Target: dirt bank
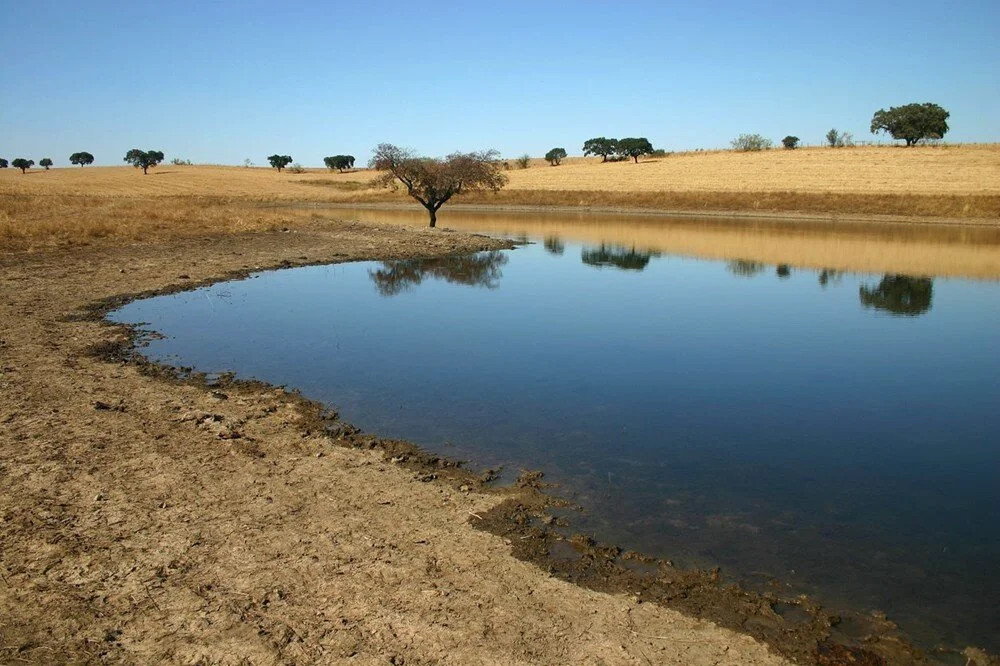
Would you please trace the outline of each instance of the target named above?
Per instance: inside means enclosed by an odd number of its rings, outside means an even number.
[[[911,662],[907,649],[892,636],[872,634],[866,655],[829,643],[831,618],[806,607],[803,620],[786,619],[767,598],[713,585],[712,572],[682,572],[580,539],[562,542],[544,520],[545,500],[529,475],[515,489],[479,492],[483,480],[399,444],[359,433],[294,394],[256,383],[183,381],[127,357],[128,332],[102,323],[93,316],[120,296],[177,288],[265,267],[332,261],[432,255],[506,246],[499,241],[453,233],[319,221],[293,231],[202,237],[122,247],[104,246],[0,256],[0,663],[180,663],[191,664],[438,663],[748,664],[817,663],[880,663],[874,652]]]

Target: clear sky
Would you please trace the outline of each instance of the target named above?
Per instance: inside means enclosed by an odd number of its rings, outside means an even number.
[[[538,156],[556,145],[578,155],[585,138],[643,136],[667,150],[725,147],[740,132],[760,132],[776,141],[790,133],[813,145],[831,128],[853,132],[856,139],[872,139],[867,127],[875,109],[912,102],[935,101],[951,111],[949,142],[1000,141],[1000,1],[815,3],[806,1],[760,3],[728,2],[323,2],[101,1],[74,2],[0,0],[0,33],[5,37],[0,77],[0,155],[4,157],[51,158],[65,166],[70,152],[93,152],[98,164],[119,164],[128,148],[161,149],[166,155],[206,163],[240,164],[248,157],[260,165],[270,153],[289,154],[305,166],[320,166],[323,156],[347,152],[366,162],[377,142],[389,141],[431,155],[495,147],[509,158],[526,152]]]

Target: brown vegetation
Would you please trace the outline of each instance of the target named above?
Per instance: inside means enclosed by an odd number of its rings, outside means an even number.
[[[569,158],[559,169],[539,168],[509,170],[509,185],[499,193],[483,192],[460,195],[454,201],[498,205],[576,206],[693,211],[718,211],[821,215],[835,217],[888,215],[997,222],[1000,218],[1000,145],[964,145],[956,147],[820,149],[742,153],[729,151],[684,153],[632,163],[600,163],[599,158]],[[341,174],[315,168],[298,175],[261,168],[210,166],[169,166],[142,179],[129,167],[65,168],[22,175],[14,170],[0,170],[0,248],[7,249],[107,238],[130,240],[149,237],[278,228],[295,224],[309,213],[261,209],[260,204],[289,202],[322,203],[407,202],[405,192],[382,189],[374,182],[376,172],[361,170]]]

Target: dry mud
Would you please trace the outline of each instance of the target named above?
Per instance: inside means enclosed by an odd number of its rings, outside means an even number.
[[[546,511],[556,502],[537,474],[525,473],[513,487],[494,488],[489,471],[472,471],[403,443],[364,433],[296,393],[259,383],[187,374],[146,362],[134,351],[135,331],[102,321],[105,311],[136,297],[184,289],[262,269],[322,262],[427,256],[509,246],[504,241],[446,232],[327,222],[305,230],[196,238],[165,243],[0,256],[0,663],[363,664],[481,663],[690,664],[845,664],[924,663],[884,618],[835,618],[807,599],[782,600],[718,584],[718,571],[687,571],[567,533]]]

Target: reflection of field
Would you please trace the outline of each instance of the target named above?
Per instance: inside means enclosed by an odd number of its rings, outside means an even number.
[[[803,223],[749,220],[712,220],[588,214],[522,214],[468,213],[451,210],[441,215],[441,227],[502,234],[514,237],[557,238],[563,241],[616,245],[647,251],[721,259],[740,258],[764,263],[865,272],[1000,279],[1000,229],[897,225],[836,225],[832,223]],[[358,220],[418,224],[424,219],[420,211],[357,209],[343,209],[338,213]]]

